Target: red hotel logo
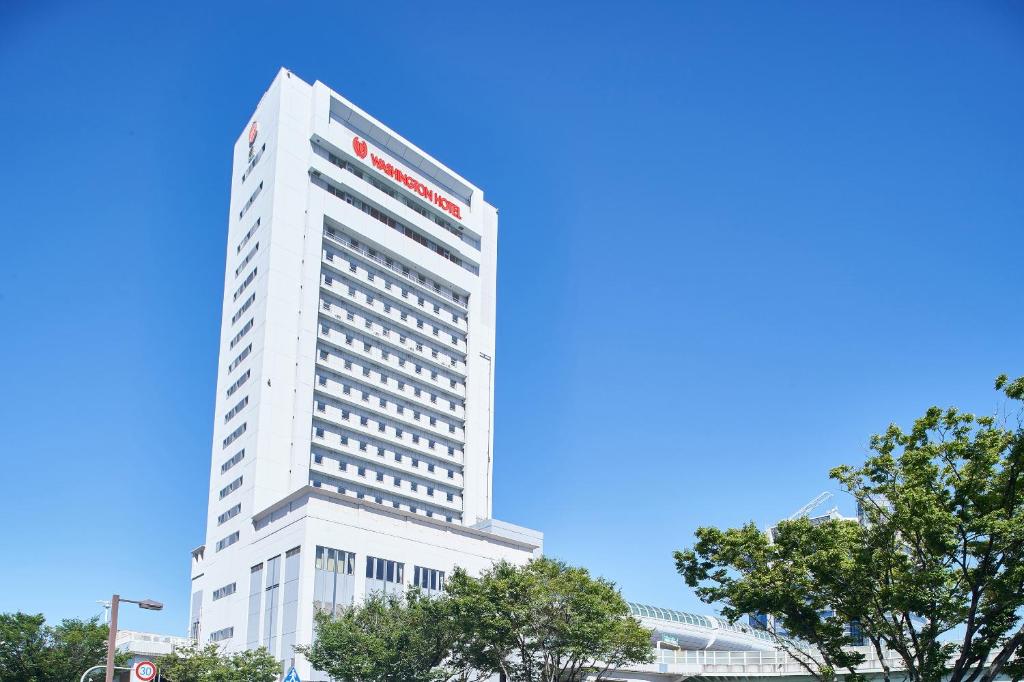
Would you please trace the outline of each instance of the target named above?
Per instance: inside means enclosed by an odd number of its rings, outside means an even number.
[[[365,159],[367,154],[368,146],[366,141],[361,139],[355,136],[352,143],[355,154],[361,159]]]
[[[248,140],[250,147],[253,145],[257,137],[258,131],[257,122],[253,121],[248,134]]]
[[[430,188],[412,176],[404,172],[382,158],[370,153],[371,162],[374,168],[380,171],[399,184],[403,185],[429,202],[431,202],[461,221],[461,207],[451,200]],[[361,160],[366,158],[368,151],[367,142],[355,136],[352,143],[354,152]]]

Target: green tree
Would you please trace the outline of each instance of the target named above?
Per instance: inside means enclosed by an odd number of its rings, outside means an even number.
[[[176,647],[172,653],[158,658],[155,662],[159,669],[162,678],[171,682],[276,682],[282,674],[282,665],[265,647],[232,654],[222,653],[216,644],[211,643],[204,646],[193,644],[183,647]]]
[[[48,645],[48,638],[43,614],[27,614],[19,612],[12,614],[8,613],[0,614],[0,682],[42,682],[47,679],[45,675],[45,658]]]
[[[476,579],[457,569],[449,580],[445,590],[452,601],[453,622],[460,630],[452,656],[457,668],[471,668],[488,674],[503,673],[510,682],[572,682],[603,679],[609,670],[630,663],[652,661],[651,633],[630,615],[628,606],[612,582],[592,578],[586,569],[573,567],[544,557],[521,567],[501,561]]]
[[[50,645],[47,658],[47,667],[52,681],[61,682],[66,680],[77,681],[88,668],[105,663],[109,629],[107,625],[99,623],[97,618],[87,620],[71,619],[64,620],[58,625],[50,630]],[[126,657],[120,656],[120,661],[124,661]]]
[[[995,383],[1008,399],[1001,418],[932,407],[907,432],[894,425],[870,440],[872,453],[861,466],[839,466],[830,475],[853,496],[863,513],[864,523],[833,521],[815,527],[805,520],[780,523],[773,543],[752,524],[736,529],[699,528],[694,548],[675,553],[677,569],[705,602],[722,604],[723,615],[733,620],[747,613],[770,614],[795,637],[819,650],[816,659],[801,659],[817,675],[826,680],[843,668],[851,674],[862,657],[851,650],[842,626],[855,620],[876,653],[894,652],[910,681],[989,682],[1001,673],[1021,677],[1024,645],[1024,444],[1020,404],[1024,396],[1024,377],[1012,382],[1002,375]],[[826,609],[835,612],[831,618],[818,615]]]
[[[43,615],[19,613],[0,614],[0,682],[64,682],[78,679],[88,668],[105,662],[108,628],[96,619],[84,620],[68,619],[53,627],[46,626]]]
[[[458,630],[453,623],[451,601],[445,597],[433,598],[425,596],[418,588],[407,590],[404,596],[376,593],[369,595],[362,603],[348,607],[335,616],[325,612],[316,613],[316,638],[310,647],[297,647],[316,669],[323,671],[339,682],[436,682],[464,677],[466,671],[454,669],[449,658]]]

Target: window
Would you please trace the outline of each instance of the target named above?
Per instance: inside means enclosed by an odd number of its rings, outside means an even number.
[[[259,246],[259,242],[257,242],[244,258],[240,265],[236,269],[235,273],[236,277],[240,274],[243,269],[248,265],[255,256],[258,250]]]
[[[401,593],[404,586],[404,564],[400,562],[367,556],[366,561],[366,593],[378,591],[388,593]]]
[[[263,143],[259,151],[253,154],[253,149],[250,147],[250,160],[246,170],[242,175],[242,182],[244,183],[247,178],[251,175],[251,173],[262,157],[266,149],[266,143]]]
[[[319,438],[323,438],[325,433],[323,427],[317,427],[315,430],[315,436]]]
[[[256,221],[243,237],[240,242],[236,248],[236,254],[239,254],[244,246],[245,246],[254,234],[259,227],[261,222],[260,217]]]
[[[222,525],[229,520],[240,513],[241,505],[240,503],[234,506],[227,511],[223,513],[218,516],[218,525]]]
[[[235,532],[228,536],[220,540],[216,544],[216,551],[218,552],[235,543],[238,541],[240,535],[239,531],[235,531]]]
[[[228,368],[229,372],[234,370],[241,362],[245,360],[250,353],[252,349],[252,344],[250,343],[230,364]]]
[[[317,608],[333,613],[338,608],[352,604],[354,592],[354,571],[355,557],[353,553],[317,545],[315,563],[314,603]]]
[[[229,639],[233,637],[233,627],[227,627],[211,633],[209,638],[211,642],[218,642]]]
[[[227,437],[223,441],[223,448],[225,448],[229,445],[239,437],[244,434],[247,428],[247,424],[243,423],[242,425],[237,428]]]
[[[236,591],[236,583],[233,582],[213,591],[212,596],[213,601],[215,601],[235,593]]]
[[[246,370],[226,391],[226,395],[229,397],[235,393],[242,385],[246,383],[249,378],[251,374],[251,370]]]
[[[246,289],[254,280],[257,274],[258,268],[254,268],[247,276],[243,282],[236,290],[233,295],[233,301],[237,301],[237,299]]]
[[[236,323],[254,302],[256,296],[253,292],[235,313],[232,317],[231,322],[232,324]]]
[[[245,457],[245,452],[244,448],[222,464],[221,469],[222,474],[226,472],[241,461]]]
[[[219,491],[219,499],[224,499],[228,495],[236,490],[241,487],[244,478],[240,476]]]
[[[276,651],[277,621],[280,608],[278,594],[280,589],[281,567],[281,555],[269,559],[266,563],[266,574],[264,594],[264,645],[271,651]]]
[[[444,585],[445,573],[442,571],[419,566],[415,566],[413,585],[417,586],[429,594],[433,595],[443,593]]]
[[[241,400],[225,415],[224,419],[225,423],[229,421],[235,416],[243,409],[247,406],[249,399],[247,395]]]

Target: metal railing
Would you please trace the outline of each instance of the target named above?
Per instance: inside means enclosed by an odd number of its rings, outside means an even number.
[[[807,675],[808,671],[797,659],[787,652],[779,650],[769,651],[725,651],[703,650],[675,650],[658,648],[655,652],[654,666],[671,665],[699,668],[699,675],[765,674],[770,675]],[[883,668],[883,660],[886,667],[894,671],[905,670],[904,660],[894,653],[881,660],[873,650],[860,648],[866,659],[856,669],[865,673],[880,672]]]

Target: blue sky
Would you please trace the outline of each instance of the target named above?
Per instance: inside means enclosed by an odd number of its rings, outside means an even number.
[[[546,531],[547,552],[617,581],[629,599],[705,611],[674,572],[670,552],[689,543],[696,525],[774,521],[826,488],[829,467],[863,458],[868,436],[937,402],[989,413],[998,403],[990,383],[999,372],[1021,374],[1024,191],[1024,11],[1012,2],[812,3],[306,3],[292,14],[270,3],[5,3],[0,11],[1,163],[0,338],[0,458],[6,526],[0,549],[0,611],[43,611],[51,618],[90,615],[111,592],[166,601],[164,613],[124,611],[123,627],[183,633],[187,617],[189,550],[203,541],[232,144],[279,66],[327,83],[484,189],[500,210],[495,516]]]

